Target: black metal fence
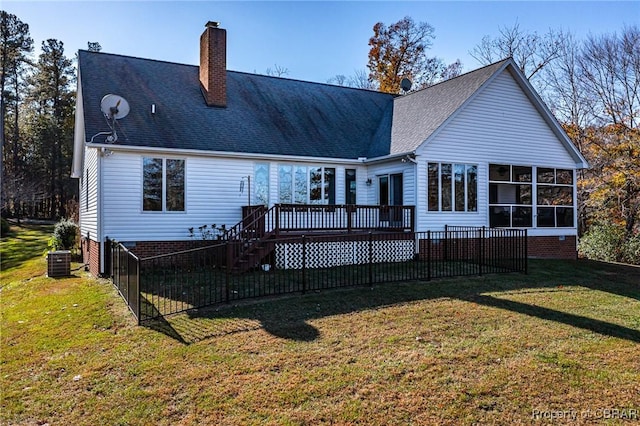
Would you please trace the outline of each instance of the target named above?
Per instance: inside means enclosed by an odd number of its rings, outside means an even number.
[[[106,238],[106,270],[111,278],[114,285],[127,304],[129,308],[140,324],[141,319],[140,312],[141,300],[140,281],[140,261],[138,257],[124,246],[116,241]]]
[[[140,259],[120,244],[111,244],[111,273],[114,283],[138,320],[143,321],[188,310],[250,298],[351,286],[369,286],[381,283],[494,273],[527,271],[527,230],[511,229],[467,228],[459,229],[448,227],[446,231],[325,235],[315,235],[275,238],[260,242],[227,240],[207,247]],[[246,252],[249,244],[260,244],[259,256],[249,257],[251,264],[241,270],[234,267],[237,261],[235,253]]]

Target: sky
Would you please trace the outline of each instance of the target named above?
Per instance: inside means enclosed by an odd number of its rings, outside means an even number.
[[[227,66],[229,70],[260,73],[279,67],[288,69],[286,77],[322,83],[339,74],[350,76],[358,70],[366,70],[369,38],[373,35],[372,27],[377,22],[391,24],[409,15],[417,22],[427,22],[435,28],[435,39],[428,55],[439,57],[449,64],[460,58],[465,72],[482,66],[468,53],[486,36],[497,36],[500,29],[518,24],[522,30],[543,33],[551,29],[572,32],[578,39],[619,31],[625,26],[640,23],[640,1],[494,1],[341,1],[161,1],[56,1],[2,0],[1,9],[13,14],[29,26],[37,55],[43,40],[54,38],[64,42],[66,56],[73,58],[78,49],[87,49],[87,42],[99,42],[104,52],[193,65],[199,64],[199,38],[207,21],[218,21],[227,31]]]

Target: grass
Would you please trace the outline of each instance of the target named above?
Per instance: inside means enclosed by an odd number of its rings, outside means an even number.
[[[111,284],[76,271],[71,278],[51,279],[45,276],[46,229],[21,228],[2,240],[1,385],[0,423],[25,425],[56,424],[198,425],[203,424],[503,424],[536,423],[533,414],[566,411],[578,414],[577,424],[604,420],[616,425],[622,420],[603,418],[611,409],[640,418],[640,268],[586,261],[531,261],[529,274],[507,274],[362,287],[263,300],[177,315],[138,327]],[[24,234],[31,234],[31,257],[12,254],[26,245]],[[5,255],[15,260],[5,264]]]

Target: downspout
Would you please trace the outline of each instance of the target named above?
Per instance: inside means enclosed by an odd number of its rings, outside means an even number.
[[[103,199],[102,186],[101,184],[103,179],[102,172],[102,159],[101,150],[97,150],[97,178],[96,187],[97,195],[96,199],[97,205],[97,241],[99,245],[99,274],[102,275],[106,272],[104,270],[105,258],[105,248],[103,232],[103,222],[104,218],[103,213]]]

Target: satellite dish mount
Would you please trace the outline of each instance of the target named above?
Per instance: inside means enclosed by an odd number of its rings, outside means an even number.
[[[115,126],[117,120],[121,119],[127,116],[130,110],[129,104],[123,97],[113,94],[107,94],[101,99],[100,106],[108,125],[111,130],[110,132],[100,132],[92,137],[91,143],[95,137],[99,135],[107,135],[106,142],[109,143],[115,143],[118,139],[118,138]]]
[[[412,85],[412,84],[411,80],[407,78],[403,78],[400,83],[401,87],[401,88],[405,94],[406,93],[411,89]]]

